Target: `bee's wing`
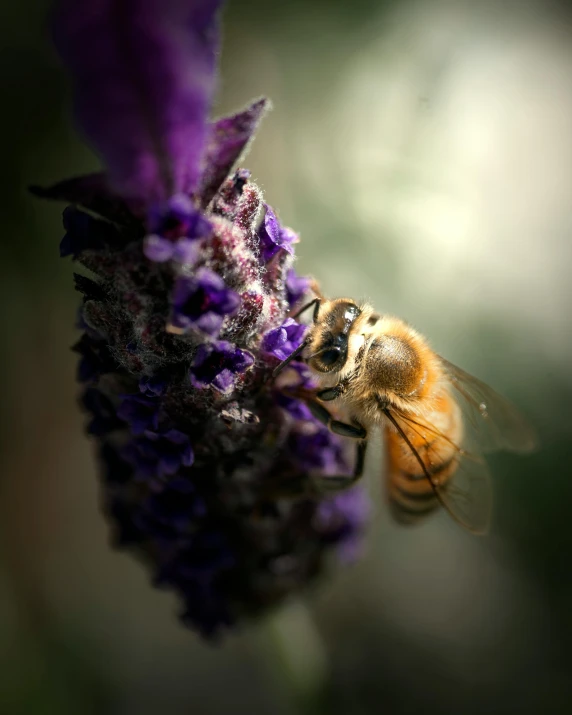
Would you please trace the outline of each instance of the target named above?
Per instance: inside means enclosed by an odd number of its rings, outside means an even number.
[[[439,358],[443,368],[455,391],[458,403],[462,410],[467,438],[471,444],[471,448],[489,452],[502,449],[519,453],[526,453],[531,451],[538,445],[535,431],[513,405],[487,385],[443,358]]]
[[[490,522],[492,507],[492,492],[490,475],[488,467],[476,444],[471,444],[469,439],[465,438],[461,446],[456,445],[436,428],[425,420],[411,417],[398,410],[393,409],[385,411],[387,416],[406,443],[419,464],[420,468],[429,482],[438,501],[457,522],[472,533],[481,535],[487,533]],[[435,465],[440,465],[440,460],[434,452],[438,440],[444,440],[454,448],[450,466],[447,471],[451,476],[446,480],[441,479],[439,474],[435,474]],[[413,441],[421,445],[418,449],[413,445]]]

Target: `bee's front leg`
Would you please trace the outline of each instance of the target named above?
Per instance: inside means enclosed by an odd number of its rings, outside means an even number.
[[[314,475],[310,477],[313,489],[319,493],[335,493],[349,488],[362,476],[367,448],[367,431],[360,423],[350,424],[333,419],[327,409],[315,401],[308,401],[308,405],[313,415],[322,422],[333,432],[340,435],[358,440],[356,447],[356,459],[352,475],[328,475],[318,476]]]
[[[357,422],[350,424],[333,419],[327,409],[322,405],[312,400],[308,400],[307,403],[310,410],[314,416],[324,424],[333,432],[342,436],[360,440],[365,440],[367,436],[367,432],[365,428]]]

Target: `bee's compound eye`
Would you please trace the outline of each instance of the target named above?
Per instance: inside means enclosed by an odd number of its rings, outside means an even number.
[[[340,354],[339,349],[330,349],[325,351],[320,355],[320,359],[323,364],[327,366],[331,366],[338,361]]]

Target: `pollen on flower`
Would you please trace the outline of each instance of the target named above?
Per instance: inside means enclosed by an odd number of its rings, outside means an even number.
[[[73,349],[79,354],[78,379],[82,386],[81,404],[88,415],[87,431],[96,440],[104,512],[112,527],[114,544],[143,556],[157,586],[171,588],[180,598],[182,622],[208,638],[281,602],[327,568],[331,551],[357,556],[367,517],[367,501],[360,486],[335,497],[323,498],[306,489],[310,475],[349,473],[348,444],[317,421],[298,394],[315,389],[307,365],[296,360],[274,381],[271,371],[301,344],[306,328],[289,315],[308,292],[310,281],[294,271],[295,232],[283,227],[246,169],[235,168],[270,103],[263,98],[233,115],[210,122],[207,115],[213,95],[217,49],[217,3],[206,2],[198,15],[186,2],[157,3],[136,22],[116,18],[109,3],[102,3],[87,17],[80,3],[63,2],[56,33],[58,47],[73,77],[77,112],[84,130],[104,161],[105,171],[33,190],[36,195],[73,204],[64,211],[65,235],[59,250],[90,271],[90,277],[76,274],[75,281],[83,300],[78,323],[82,335]],[[154,45],[145,41],[151,31]]]

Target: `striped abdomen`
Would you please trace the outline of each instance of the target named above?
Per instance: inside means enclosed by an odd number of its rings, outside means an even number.
[[[444,490],[454,474],[458,464],[458,450],[455,445],[460,444],[462,437],[462,419],[459,406],[448,392],[444,392],[435,402],[433,411],[422,418],[412,416],[410,421],[403,415],[394,412],[395,419],[409,440],[410,444],[392,426],[386,425],[385,430],[387,457],[387,469],[386,480],[389,503],[394,517],[401,523],[408,524],[414,523],[426,516],[440,505],[434,487]],[[412,446],[419,457],[413,453]],[[432,478],[427,477],[425,470]],[[438,434],[430,428],[434,427]],[[423,462],[424,470],[419,460]]]

